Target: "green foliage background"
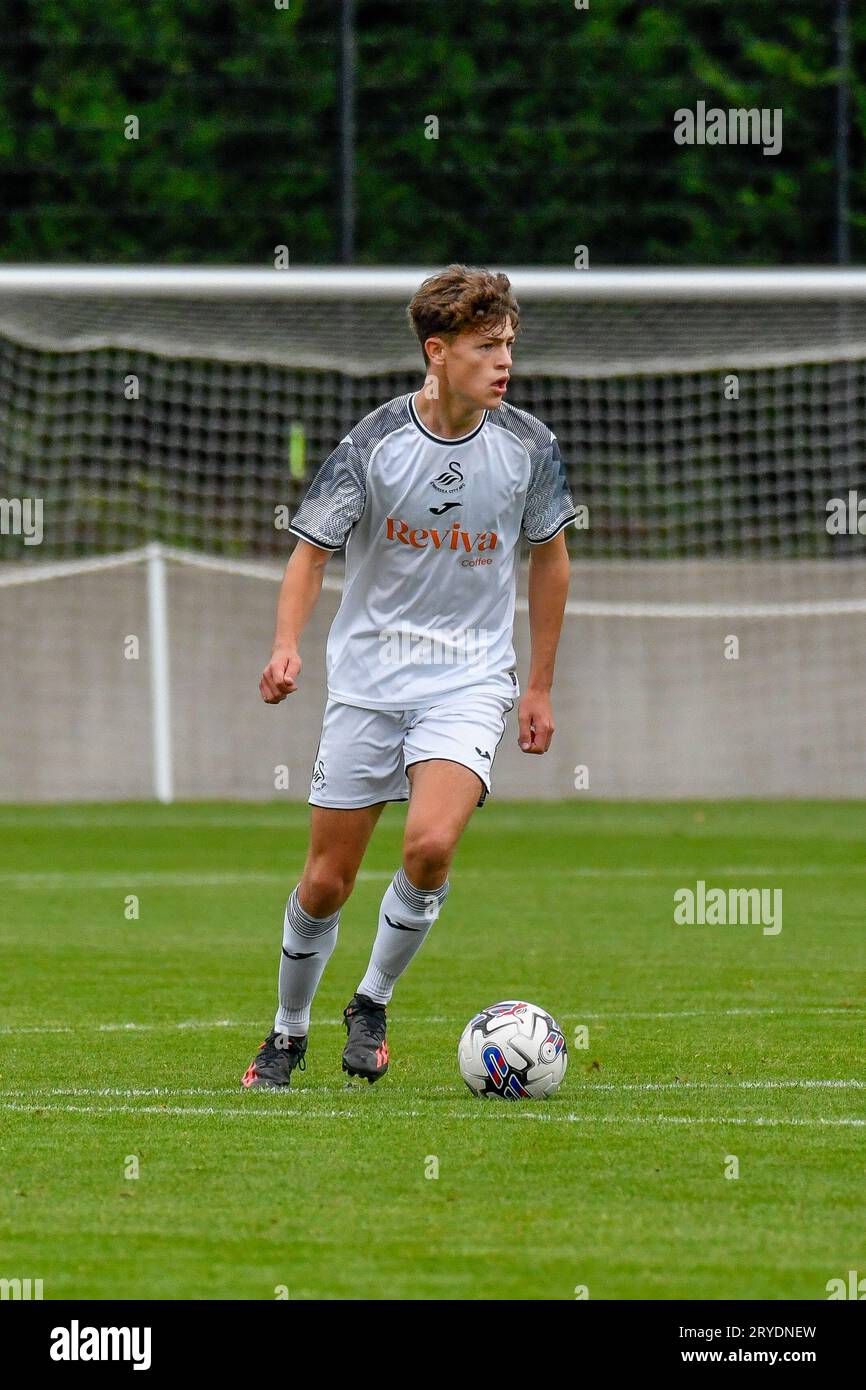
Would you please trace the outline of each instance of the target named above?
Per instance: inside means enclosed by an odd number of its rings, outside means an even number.
[[[578,243],[590,246],[591,264],[818,263],[833,260],[835,74],[832,0],[680,0],[664,5],[591,0],[586,11],[557,0],[357,0],[356,262],[436,264],[450,259],[567,266]],[[54,260],[270,263],[275,244],[287,243],[293,264],[331,264],[339,258],[339,0],[222,0],[116,0],[102,8],[87,0],[22,0],[0,43],[0,260]],[[702,100],[709,105],[782,108],[785,144],[777,157],[765,157],[759,147],[679,147],[673,142],[673,112]],[[866,7],[852,7],[851,247],[853,260],[864,257],[866,206],[862,153],[866,90],[860,58],[866,33]],[[124,139],[125,117],[139,117],[140,139]],[[425,138],[429,116],[439,120],[439,139]]]

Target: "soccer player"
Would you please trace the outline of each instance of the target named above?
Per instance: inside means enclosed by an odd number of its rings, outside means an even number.
[[[576,516],[556,438],[540,419],[504,403],[520,315],[507,276],[454,264],[422,282],[407,311],[425,358],[425,386],[379,406],[352,428],[321,466],[290,527],[298,539],[281,584],[273,652],[259,683],[263,701],[276,705],[298,690],[300,638],[319,595],[329,555],[346,548],[343,594],[327,643],[328,696],[311,778],[311,831],[305,866],[285,910],[276,1020],[242,1079],[244,1088],[288,1086],[295,1066],[304,1067],[312,1001],[337,940],[339,918],[385,803],[408,800],[401,864],[383,895],[369,965],[343,1015],[347,1033],[342,1070],[373,1082],[387,1072],[386,1005],[446,902],[451,859],[474,808],[482,806],[490,790],[493,761],[519,690],[512,639],[521,528],[531,547],[528,596],[531,651],[528,682],[519,706],[519,746],[525,754],[543,755],[555,732],[549,698],[570,575],[564,529]]]

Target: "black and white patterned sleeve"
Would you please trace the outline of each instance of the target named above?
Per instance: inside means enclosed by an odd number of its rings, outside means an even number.
[[[576,514],[556,436],[548,432],[548,440],[533,451],[529,482],[525,502],[522,524],[525,535],[530,544],[541,544],[552,539],[575,518]]]
[[[292,533],[322,548],[335,551],[343,547],[353,527],[363,514],[366,500],[366,472],[360,451],[350,436],[346,436],[321,465],[289,528]]]

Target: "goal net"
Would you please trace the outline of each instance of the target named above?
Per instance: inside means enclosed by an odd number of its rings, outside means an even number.
[[[256,681],[270,645],[276,585],[292,541],[285,528],[322,459],[365,412],[422,383],[422,360],[404,309],[426,270],[310,271],[129,270],[24,267],[0,269],[0,610],[3,797],[24,799],[307,795],[324,691],[324,639],[339,598],[340,556],[330,563],[325,593],[304,640],[306,691],[275,712],[260,703]],[[866,358],[866,275],[856,272],[562,272],[509,270],[522,310],[510,402],[543,418],[558,435],[580,520],[566,535],[575,575],[557,664],[555,749],[532,766],[505,742],[497,764],[497,795],[572,796],[863,795],[866,750],[858,697],[866,671],[864,411]],[[524,675],[529,649],[525,567],[515,635]]]

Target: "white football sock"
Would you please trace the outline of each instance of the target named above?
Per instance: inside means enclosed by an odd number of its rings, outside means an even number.
[[[406,969],[424,941],[450,890],[448,878],[438,889],[423,890],[414,887],[401,867],[387,889],[380,907],[379,924],[369,964],[357,992],[385,1005],[390,999],[395,982]]]
[[[274,1030],[294,1036],[304,1036],[308,1033],[311,1004],[325,968],[337,941],[340,910],[326,918],[318,919],[310,916],[301,908],[296,887],[287,903],[279,974],[279,1006],[274,1023]]]

